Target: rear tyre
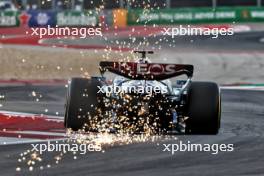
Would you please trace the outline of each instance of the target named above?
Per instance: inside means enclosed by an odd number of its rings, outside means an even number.
[[[189,92],[189,94],[187,112],[188,119],[186,121],[186,130],[185,130],[187,134],[202,134],[213,135],[218,133],[220,127],[221,115],[221,97],[218,85],[216,83],[206,82],[193,82],[190,87]]]
[[[74,131],[79,131],[77,130],[85,129],[90,126],[91,126],[91,122],[95,120],[97,112],[97,109],[99,105],[99,101],[97,95],[98,87],[96,87],[101,85],[99,81],[95,78],[88,79],[82,78],[72,78],[69,85],[67,95],[66,101],[65,112],[64,124],[66,128],[70,128]],[[86,128],[83,127],[86,126]]]

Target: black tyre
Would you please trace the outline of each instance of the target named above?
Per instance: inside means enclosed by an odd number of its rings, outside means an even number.
[[[220,126],[221,116],[221,97],[218,85],[216,83],[206,82],[193,82],[190,87],[189,92],[188,104],[187,111],[187,116],[189,117],[186,121],[186,133],[189,134],[205,134],[210,135],[217,134],[219,130]]]
[[[101,85],[99,81],[95,78],[88,79],[82,78],[72,78],[69,85],[67,94],[65,110],[65,115],[64,124],[66,128],[70,128],[74,131],[77,131],[81,129],[85,129],[83,125],[89,126],[91,121],[96,116],[98,105],[99,107],[99,102],[97,94],[98,90],[99,90],[97,86]]]

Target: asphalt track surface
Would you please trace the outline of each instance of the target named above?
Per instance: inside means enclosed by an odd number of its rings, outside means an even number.
[[[58,164],[54,164],[54,156],[52,153],[43,156],[43,165],[50,164],[52,167],[41,170],[37,168],[30,172],[26,166],[21,166],[21,172],[16,172],[15,169],[19,164],[17,160],[19,158],[19,154],[31,148],[30,144],[0,145],[0,161],[1,175],[83,175],[101,176],[102,175],[122,175],[126,176],[135,175],[184,175],[221,176],[225,175],[258,176],[264,175],[264,133],[263,129],[264,125],[264,91],[246,90],[222,90],[222,120],[220,133],[216,136],[178,136],[177,140],[173,139],[165,141],[160,141],[140,143],[120,146],[107,147],[105,153],[100,153],[92,152],[88,154],[78,156],[78,159],[74,160],[72,155],[65,155],[64,159]],[[195,37],[177,38],[175,49],[165,47],[160,55],[168,57],[168,62],[176,62],[180,61],[185,62],[182,58],[186,56],[188,62],[194,62],[187,57],[197,56],[197,61],[194,61],[198,68],[198,78],[208,79],[207,75],[218,75],[214,77],[209,78],[222,83],[231,77],[230,81],[252,80],[263,84],[263,54],[257,54],[263,52],[264,44],[259,42],[264,35],[262,31],[254,33],[238,34],[229,38],[221,38],[214,40],[207,37]],[[66,88],[62,85],[50,86],[45,85],[35,86],[29,84],[25,86],[9,85],[4,85],[0,86],[0,92],[5,94],[5,101],[1,102],[2,105],[1,110],[5,110],[32,113],[63,116],[64,100]],[[234,152],[221,152],[216,155],[205,152],[176,152],[173,156],[168,152],[163,152],[163,148],[162,143],[178,143],[179,141],[200,144],[234,144]],[[36,97],[32,97],[32,91],[39,92],[37,93],[43,95],[37,103]],[[208,57],[203,65],[200,58],[205,56]],[[207,63],[210,58],[218,59],[220,60]],[[209,52],[215,52],[221,56],[210,55]],[[233,61],[235,56],[238,56],[240,60]],[[209,68],[213,64],[222,66]],[[232,55],[224,57],[229,51]],[[222,76],[218,76],[220,72],[223,72]],[[195,53],[189,56],[189,52]],[[137,38],[139,42],[143,39]],[[179,58],[174,59],[177,54]],[[165,46],[166,42],[160,45]],[[207,70],[204,73],[200,70]],[[46,108],[50,111],[45,112]],[[229,68],[229,65],[234,66]]]
[[[264,175],[264,170],[263,166],[264,160],[264,134],[263,130],[264,118],[264,92],[251,90],[222,90],[222,99],[223,103],[222,112],[222,127],[219,135],[215,136],[178,136],[178,140],[157,141],[119,146],[107,147],[105,153],[101,153],[91,152],[85,155],[79,155],[78,159],[74,160],[71,154],[65,155],[64,159],[58,164],[54,164],[54,155],[48,154],[43,156],[43,164],[51,164],[51,168],[45,168],[43,171],[37,168],[33,171],[28,171],[28,166],[21,167],[22,172],[16,172],[15,169],[19,164],[17,160],[19,158],[19,154],[31,148],[30,144],[6,145],[0,146],[0,157],[1,175],[97,175],[182,175],[255,175]],[[63,86],[33,86],[29,85],[25,86],[13,86],[10,87],[6,86],[0,88],[0,92],[5,92],[6,98],[3,108],[6,110],[32,112],[43,112],[43,109],[50,109],[48,114],[53,115],[58,112],[63,116],[64,97],[66,88]],[[202,144],[206,143],[213,144],[234,144],[234,152],[220,152],[216,155],[205,152],[177,152],[172,156],[170,152],[163,152],[163,143],[172,144],[177,143],[181,140],[186,144],[188,140],[192,143]],[[37,103],[30,95],[33,89],[44,97]]]

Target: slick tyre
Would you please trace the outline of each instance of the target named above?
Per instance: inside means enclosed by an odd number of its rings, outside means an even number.
[[[95,118],[99,104],[98,98],[97,95],[98,87],[96,86],[100,86],[100,82],[95,78],[88,79],[82,78],[72,78],[69,84],[68,89],[66,100],[64,124],[66,128],[70,128],[74,131],[77,131],[83,129],[87,130],[87,126],[89,130],[89,126],[92,119]],[[83,127],[86,126],[85,128]]]
[[[190,85],[189,92],[187,112],[188,119],[186,121],[186,130],[185,130],[187,134],[195,134],[214,135],[218,133],[220,127],[221,115],[221,97],[218,85],[216,83],[206,82],[194,82]]]

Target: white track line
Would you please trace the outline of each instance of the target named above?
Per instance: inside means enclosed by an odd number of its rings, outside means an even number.
[[[65,117],[59,116],[55,116],[43,114],[39,114],[27,113],[22,112],[10,111],[0,111],[0,114],[3,114],[9,116],[9,115],[14,116],[29,117],[29,118],[33,117],[31,118],[36,117],[42,117],[49,120],[63,121],[63,118]]]
[[[0,137],[0,146],[7,145],[25,144],[30,144],[43,142],[52,141],[62,141],[66,139],[67,138],[51,139],[44,140],[36,139],[29,139],[25,138],[21,139],[15,138],[17,140],[14,140],[14,138],[4,138]]]
[[[7,131],[8,133],[21,134],[27,134],[38,135],[57,136],[66,137],[66,136],[65,132],[60,133],[52,132],[35,131]]]
[[[264,91],[264,86],[222,86],[221,89],[234,90],[247,90],[260,91]]]

